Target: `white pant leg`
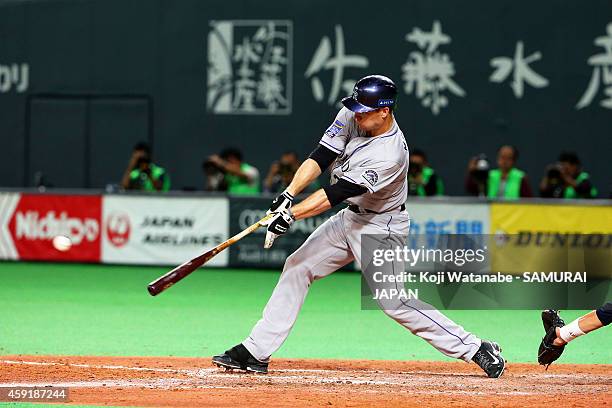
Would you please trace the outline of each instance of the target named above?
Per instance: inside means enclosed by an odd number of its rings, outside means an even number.
[[[270,356],[281,346],[288,336],[296,320],[311,283],[315,280],[325,277],[353,260],[353,255],[349,249],[344,231],[342,211],[332,217],[316,229],[302,245],[286,260],[283,271],[275,288],[263,312],[263,316],[254,327],[250,335],[242,343],[255,358],[261,361],[268,361]]]
[[[379,305],[385,313],[414,334],[420,337],[447,356],[470,361],[481,345],[481,340],[448,318],[432,306],[418,300],[392,300],[379,300]],[[372,241],[379,241],[375,244],[383,248],[393,248],[405,245],[409,227],[409,216],[405,213],[373,215],[361,215],[349,213],[346,218],[348,231],[357,231],[353,234],[347,233],[347,237],[350,248],[361,267],[364,278],[374,294],[376,289],[399,289],[404,287],[404,283],[384,282],[374,282],[372,275],[376,271],[382,271],[381,267],[372,266],[371,260],[372,254],[364,254],[365,259],[361,259],[362,251],[362,243],[361,234],[375,234],[379,236],[374,240],[368,239],[368,253]],[[382,272],[387,276],[391,274],[398,276],[405,270],[402,262],[394,262],[383,265],[389,269]]]

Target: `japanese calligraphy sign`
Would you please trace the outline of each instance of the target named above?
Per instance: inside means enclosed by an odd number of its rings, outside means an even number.
[[[208,37],[208,51],[207,110],[216,114],[261,114],[284,115],[291,113],[292,103],[292,21],[264,20],[225,20],[227,21],[211,21]]]

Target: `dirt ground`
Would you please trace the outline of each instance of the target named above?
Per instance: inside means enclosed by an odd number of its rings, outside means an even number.
[[[88,357],[35,356],[0,356],[0,387],[19,386],[52,386],[70,387],[69,403],[98,405],[197,407],[273,406],[288,407],[320,406],[381,407],[393,406],[462,407],[487,406],[573,406],[577,407],[612,406],[612,365],[575,365],[555,364],[545,371],[543,367],[532,364],[509,364],[501,379],[488,379],[476,365],[457,362],[309,360],[275,359],[270,366],[270,373],[266,375],[228,371],[212,366],[209,358]]]

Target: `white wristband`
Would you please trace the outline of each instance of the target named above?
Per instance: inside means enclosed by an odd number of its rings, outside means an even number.
[[[580,328],[578,324],[579,318],[560,328],[559,337],[568,343],[576,338],[585,334]]]

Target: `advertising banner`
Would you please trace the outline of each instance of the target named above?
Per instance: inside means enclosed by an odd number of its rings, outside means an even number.
[[[106,263],[165,265],[178,265],[202,253],[207,249],[214,247],[228,238],[228,198],[202,198],[119,196],[105,196],[103,204],[103,224],[102,261]],[[207,265],[214,266],[226,266],[228,262],[228,252],[224,251],[212,259]]]
[[[606,299],[610,293],[612,274],[609,267],[612,256],[612,206],[545,205],[521,204],[492,204],[491,232],[494,236],[495,245],[492,245],[491,260],[493,270],[520,275],[528,271],[537,271],[535,278],[544,283],[570,283],[564,287],[563,296],[568,298],[588,295],[591,299]],[[586,284],[584,288],[575,286],[576,280]]]
[[[417,204],[408,208],[415,223],[407,244],[403,245],[403,237],[362,235],[362,263],[368,267],[362,277],[362,307],[366,309],[382,307],[387,310],[400,309],[409,301],[424,309],[435,307],[439,309],[593,309],[611,298],[612,274],[609,268],[612,251],[612,237],[608,223],[610,207],[549,205],[494,204],[496,211],[490,226],[487,219],[490,207],[483,205],[481,214],[469,214],[470,210],[478,210],[479,204],[463,206],[447,204],[437,205],[429,202],[425,208]],[[487,233],[488,226],[496,233]]]
[[[446,245],[447,235],[460,235],[463,245],[467,247],[482,246],[483,233],[489,229],[489,206],[485,204],[459,204],[413,201],[409,200],[405,203],[411,218],[410,233],[407,246],[414,249],[423,248],[435,248],[441,245]],[[408,270],[423,268],[425,265],[416,265]]]
[[[101,196],[80,195],[26,194],[16,195],[12,194],[3,196],[2,202],[5,207],[2,212],[2,243],[4,247],[3,252],[9,254],[8,259],[14,259],[14,255],[23,260],[73,261],[86,262],[100,262],[101,208]],[[59,250],[52,244],[55,237],[68,237],[70,245],[64,250]],[[12,243],[7,240],[7,231]]]
[[[521,204],[517,203],[492,203],[491,208],[491,233],[502,233],[510,234],[521,233],[554,232],[567,233],[572,232],[585,234],[598,233],[612,233],[612,206],[570,205]]]
[[[406,206],[411,218],[410,234],[432,235],[449,234],[482,234],[487,232],[489,228],[489,208],[488,204],[465,204],[443,203],[411,201],[410,199],[406,202]]]
[[[612,206],[547,205],[527,204],[495,204],[491,206],[491,232],[495,237],[497,251],[492,259],[494,267],[507,272],[521,272],[527,263],[532,269],[541,270],[551,269],[551,265],[564,266],[563,270],[582,270],[589,265],[598,267],[609,264],[612,254]]]
[[[0,259],[10,260],[14,260],[18,259],[17,251],[14,245],[12,237],[8,227],[9,222],[19,201],[20,194],[16,193],[0,193]]]

